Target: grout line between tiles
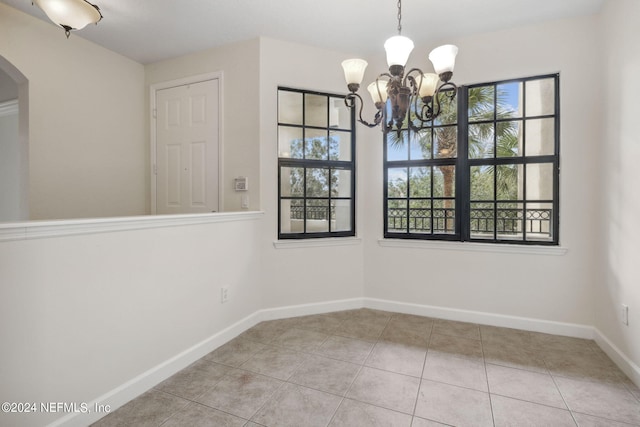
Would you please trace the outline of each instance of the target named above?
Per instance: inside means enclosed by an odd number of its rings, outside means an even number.
[[[491,388],[489,382],[489,376],[485,354],[484,343],[482,339],[482,333],[479,327],[480,345],[485,375],[488,395],[489,399],[489,405],[491,413],[492,422],[495,427],[495,423],[496,425],[494,410],[494,406],[492,397]]]

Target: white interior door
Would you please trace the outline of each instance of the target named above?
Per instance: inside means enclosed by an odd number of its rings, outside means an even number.
[[[161,214],[203,213],[218,211],[219,129],[219,87],[217,79],[156,90],[156,213]]]

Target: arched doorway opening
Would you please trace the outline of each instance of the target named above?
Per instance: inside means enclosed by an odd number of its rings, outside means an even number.
[[[4,57],[0,56],[0,222],[29,220],[29,134],[28,81],[22,72]]]

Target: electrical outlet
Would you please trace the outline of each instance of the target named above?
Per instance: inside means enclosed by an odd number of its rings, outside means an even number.
[[[621,307],[621,319],[623,324],[628,326],[629,325],[628,312],[628,306],[624,304],[622,304]]]
[[[228,300],[229,294],[228,290],[229,292],[228,286],[224,286],[222,287],[221,288],[221,303],[226,303]]]

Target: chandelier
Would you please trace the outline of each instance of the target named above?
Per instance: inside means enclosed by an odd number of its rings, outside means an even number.
[[[441,98],[448,102],[453,102],[458,88],[451,81],[458,48],[453,45],[444,45],[436,48],[428,54],[436,73],[425,73],[416,67],[405,73],[405,66],[415,45],[410,39],[401,35],[402,26],[401,21],[402,13],[401,0],[397,0],[398,35],[390,38],[384,43],[389,72],[380,74],[367,88],[377,109],[373,122],[369,123],[362,118],[363,100],[357,92],[368,64],[364,59],[346,59],[342,64],[349,93],[345,98],[345,103],[350,110],[356,108],[357,100],[361,101],[357,121],[369,127],[380,125],[384,133],[395,129],[399,135],[403,127],[408,127],[415,131],[426,128],[441,112]]]
[[[97,24],[102,18],[99,7],[85,0],[33,0],[32,4],[34,3],[43,10],[50,20],[64,29],[68,39],[71,30],[79,30],[91,23]]]

